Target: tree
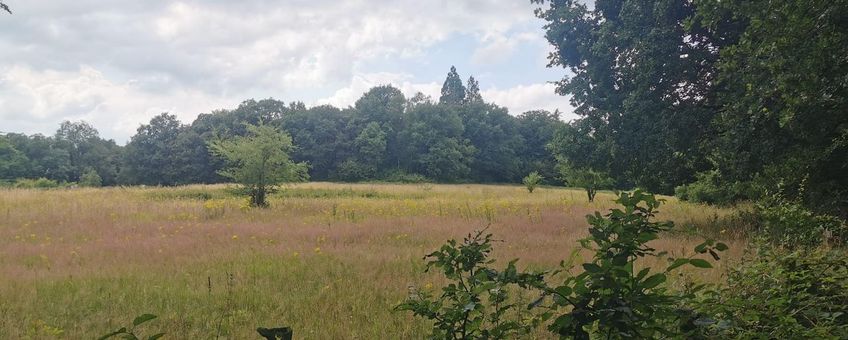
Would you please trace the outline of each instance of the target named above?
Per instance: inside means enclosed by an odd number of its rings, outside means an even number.
[[[462,83],[462,81],[454,66],[452,66],[443,85],[441,91],[441,96],[439,100],[439,104],[460,104],[464,102],[466,90]]]
[[[551,112],[543,110],[526,111],[516,118],[516,122],[518,133],[521,136],[522,142],[517,151],[518,165],[517,173],[523,173],[538,172],[548,184],[552,184],[558,174],[555,168],[556,160],[552,152],[548,149],[548,145],[552,142],[556,131],[566,124],[559,117],[559,112]]]
[[[466,103],[474,103],[483,102],[483,99],[480,93],[479,84],[476,79],[471,75],[468,80],[465,95],[465,99],[464,97]]]
[[[695,7],[692,1],[682,0],[643,1],[639,0],[617,0],[597,1],[591,9],[578,0],[552,1],[547,9],[537,9],[536,14],[546,21],[546,38],[554,47],[549,66],[562,66],[574,74],[558,82],[557,93],[571,96],[576,108],[575,113],[585,117],[591,136],[607,147],[610,159],[609,171],[614,178],[631,178],[637,185],[658,193],[672,193],[675,186],[691,181],[696,173],[709,167],[700,144],[711,133],[710,122],[716,112],[713,86],[716,74],[714,62],[718,57],[712,34],[695,21]]]
[[[528,191],[528,192],[533,193],[533,192],[538,184],[543,180],[543,178],[538,172],[534,171],[529,174],[525,177],[524,178],[522,182],[526,187]]]
[[[603,189],[611,188],[613,184],[612,179],[606,174],[600,171],[594,170],[590,168],[577,168],[570,165],[566,162],[561,162],[559,166],[562,177],[567,185],[574,187],[582,188],[586,191],[588,200],[589,202],[593,202],[595,196],[598,190]]]
[[[713,122],[718,135],[708,143],[712,163],[724,185],[739,182],[753,182],[773,192],[780,183],[785,194],[802,199],[807,207],[848,216],[848,138],[848,57],[848,23],[845,16],[848,11],[848,1],[793,1],[787,0],[769,1],[767,5],[737,0],[727,1],[699,0],[698,14],[712,33],[733,43],[722,51],[718,64],[718,94],[721,113]]]
[[[21,177],[25,174],[29,160],[27,158],[23,153],[16,149],[6,136],[0,135],[0,179],[11,180]]]
[[[289,156],[294,147],[290,136],[268,125],[249,125],[245,126],[249,135],[234,137],[228,140],[219,140],[209,143],[209,149],[212,154],[223,159],[226,163],[226,167],[218,172],[223,176],[232,180],[244,186],[250,199],[250,205],[257,207],[268,207],[266,195],[278,185],[285,182],[303,181],[308,178],[306,163],[294,163]]]
[[[163,113],[152,118],[149,124],[145,124],[139,127],[136,133],[126,147],[121,176],[124,183],[156,185],[173,185],[181,183],[183,179],[178,176],[180,164],[175,156],[177,138],[182,128],[181,124],[174,115]]]

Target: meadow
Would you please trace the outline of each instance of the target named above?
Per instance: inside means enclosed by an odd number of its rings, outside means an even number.
[[[169,339],[217,338],[222,339],[257,339],[256,327],[291,326],[297,339],[418,339],[428,329],[424,321],[391,309],[405,298],[411,286],[427,290],[444,282],[437,275],[425,272],[422,257],[451,238],[459,238],[476,229],[488,227],[498,241],[493,255],[502,263],[517,257],[521,268],[554,269],[587,233],[585,215],[614,207],[614,193],[602,192],[590,204],[582,190],[541,186],[532,194],[519,186],[493,185],[367,184],[304,183],[285,187],[271,197],[269,209],[251,209],[225,185],[208,186],[56,189],[52,190],[0,189],[0,316],[0,339],[93,338],[130,323],[137,314],[152,313],[160,317],[141,328],[166,332]],[[720,282],[725,269],[743,254],[745,241],[734,229],[720,224],[734,210],[681,202],[668,196],[658,218],[676,221],[676,230],[651,243],[654,247],[678,255],[689,255],[705,234],[722,239],[730,248],[712,270],[685,270],[683,275],[704,282]],[[663,259],[647,259],[642,265],[666,265]],[[679,278],[667,284],[682,285]]]

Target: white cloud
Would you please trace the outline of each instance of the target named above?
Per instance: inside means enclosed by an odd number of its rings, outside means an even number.
[[[0,114],[5,132],[52,133],[63,120],[84,120],[91,123],[107,138],[115,138],[120,144],[134,133],[139,124],[162,112],[171,112],[185,122],[191,122],[198,113],[217,108],[235,106],[239,101],[213,97],[198,90],[179,90],[169,94],[151,93],[137,87],[135,80],[117,84],[105,78],[103,73],[89,66],[83,66],[75,71],[36,71],[24,66],[14,66],[0,72],[0,107],[4,107]]]
[[[410,98],[419,92],[438,99],[441,89],[441,84],[433,82],[429,83],[416,83],[411,81],[412,77],[408,74],[384,73],[373,73],[371,74],[358,74],[353,77],[349,85],[338,90],[332,95],[326,98],[321,98],[315,102],[316,105],[327,104],[333,105],[339,107],[345,107],[350,106],[366,92],[373,87],[381,85],[391,85],[397,88],[403,92],[405,97]]]
[[[548,83],[543,84],[521,85],[501,90],[502,89],[492,88],[481,91],[482,96],[485,100],[508,108],[511,114],[517,115],[530,110],[544,109],[552,112],[556,110],[560,110],[560,118],[566,121],[570,121],[577,117],[573,112],[573,108],[569,101],[569,97],[559,95],[555,93],[555,85]]]
[[[381,60],[391,60],[396,64],[428,58],[429,48],[458,36],[478,38],[476,46],[452,47],[457,58],[467,58],[468,51],[474,51],[471,62],[488,65],[501,61],[541,33],[529,2],[509,0],[424,1],[414,0],[384,1],[274,0],[186,0],[180,1],[90,0],[68,1],[31,0],[12,3],[15,14],[2,17],[0,26],[0,92],[0,130],[8,131],[52,133],[62,119],[87,119],[105,135],[122,142],[135,132],[137,126],[162,111],[177,113],[184,122],[190,122],[196,114],[220,108],[234,108],[242,99],[272,97],[348,106],[371,86],[392,83],[409,96],[420,90],[437,98],[444,73],[421,79],[405,73],[388,73],[378,67]],[[509,88],[514,84],[494,84],[508,89],[487,91],[494,102],[512,108],[561,106],[559,102],[521,87]],[[503,93],[535,98],[519,100]],[[549,79],[530,79],[522,81],[538,82]],[[528,33],[527,27],[535,27],[536,31]]]

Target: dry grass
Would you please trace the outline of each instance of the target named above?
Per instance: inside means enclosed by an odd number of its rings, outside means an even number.
[[[487,225],[499,240],[494,256],[501,260],[520,258],[519,264],[536,268],[554,268],[586,233],[585,214],[614,207],[611,193],[600,193],[594,203],[587,203],[581,191],[544,187],[531,194],[519,186],[347,184],[310,183],[291,186],[273,197],[270,209],[245,209],[243,200],[229,195],[224,186],[194,186],[175,188],[121,188],[50,190],[0,190],[0,316],[0,339],[35,338],[90,338],[129,322],[133,316],[148,312],[161,316],[148,327],[167,332],[173,339],[210,338],[254,339],[256,326],[292,325],[298,338],[329,339],[419,338],[426,324],[405,314],[392,312],[392,306],[403,299],[409,284],[439,283],[440,278],[424,273],[422,257],[449,238],[456,238]],[[671,198],[661,209],[661,216],[689,229],[705,226],[721,231],[720,221],[730,210],[680,203]],[[688,253],[701,239],[674,232],[653,243],[655,247],[675,254]],[[718,234],[729,239],[728,259],[739,258],[745,244],[732,231]],[[724,260],[713,270],[696,272],[698,280],[717,282],[725,266],[733,261]],[[663,260],[649,260],[643,265],[661,265]]]

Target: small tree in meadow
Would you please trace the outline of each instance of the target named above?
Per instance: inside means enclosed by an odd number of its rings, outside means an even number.
[[[606,174],[602,172],[585,168],[576,168],[571,166],[566,163],[559,164],[560,173],[566,184],[573,187],[579,187],[585,189],[589,202],[592,202],[598,190],[611,188],[613,184],[613,180]]]
[[[294,147],[290,136],[271,126],[247,124],[248,135],[235,137],[228,140],[217,140],[209,143],[209,149],[212,154],[221,158],[226,162],[226,168],[217,173],[240,184],[244,187],[250,199],[250,205],[256,207],[268,207],[266,195],[275,189],[280,183],[302,181],[308,179],[306,163],[296,163],[291,160],[289,155]]]
[[[524,177],[523,182],[529,192],[532,193],[536,187],[543,179],[543,177],[536,171],[534,171],[527,175],[529,176]]]

